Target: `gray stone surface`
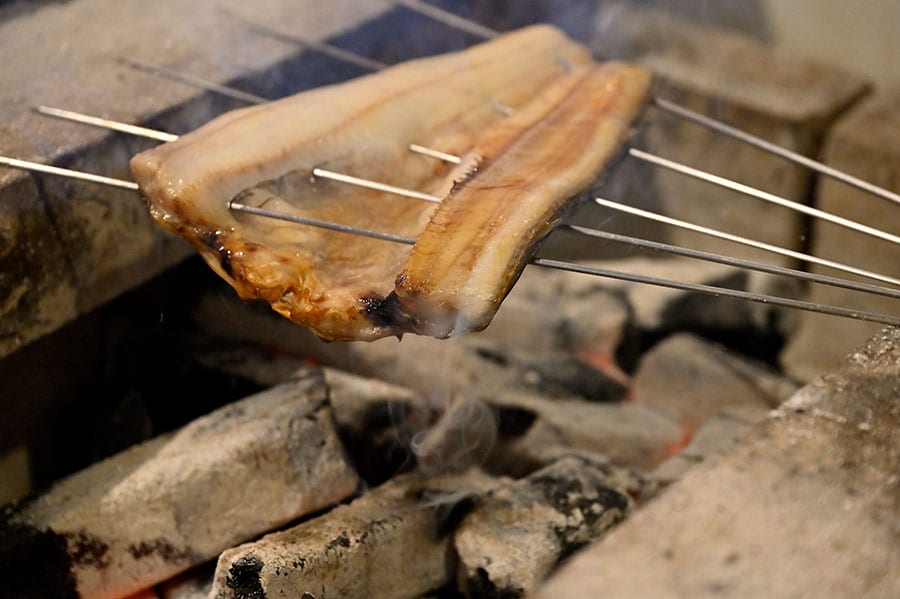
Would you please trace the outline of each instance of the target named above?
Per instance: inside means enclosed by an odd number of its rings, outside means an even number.
[[[198,419],[178,431],[130,449],[59,482],[46,493],[9,511],[3,519],[1,574],[22,597],[65,596],[67,591],[90,597],[120,597],[152,585],[211,558],[229,546],[344,499],[356,490],[358,481],[336,433],[328,397],[328,389],[320,372],[312,371],[303,378],[234,403]]]
[[[451,522],[460,501],[469,501],[472,494],[480,494],[496,484],[495,479],[473,472],[465,475],[424,481],[414,476],[399,477],[345,505],[298,525],[226,551],[220,556],[211,597],[219,599],[294,597],[339,598],[375,597],[404,599],[418,596],[442,586],[454,577],[455,566],[451,548],[452,537],[446,529],[448,516]]]
[[[801,389],[764,423],[756,427],[725,455],[696,467],[659,498],[594,545],[574,557],[534,597],[717,597],[721,598],[768,597],[896,597],[900,589],[900,533],[897,516],[900,503],[900,433],[900,328],[882,331],[847,359],[842,368]]]
[[[615,4],[611,12],[601,11],[597,23],[609,25],[598,30],[594,47],[600,55],[629,57],[649,66],[661,76],[656,92],[658,96],[719,119],[806,155],[817,155],[821,138],[834,118],[865,91],[866,83],[860,77],[795,57],[777,53],[740,34],[692,23],[661,12],[623,9]],[[810,178],[804,169],[698,126],[651,110],[645,119],[647,149],[668,158],[733,179],[800,202],[810,201]],[[803,219],[794,212],[659,169],[655,174],[664,211],[673,217],[723,229],[779,246],[796,249],[802,245]],[[671,239],[678,243],[712,251],[789,263],[789,259],[681,230],[671,230]]]
[[[636,401],[654,407],[682,425],[688,434],[693,434],[703,423],[726,409],[747,407],[765,410],[776,406],[788,398],[796,389],[796,385],[766,367],[751,362],[718,346],[689,334],[682,333],[670,337],[659,343],[644,356],[634,381]]]
[[[474,510],[466,516],[455,533],[454,545],[459,555],[459,586],[469,597],[519,597],[534,590],[563,557],[598,537],[624,518],[630,510],[632,502],[624,489],[614,488],[604,469],[598,469],[590,461],[573,457],[566,457],[512,484],[500,487],[479,500]]]
[[[137,1],[82,0],[62,3],[5,3],[0,10],[0,53],[7,59],[0,82],[0,154],[57,164],[128,179],[127,159],[148,142],[39,116],[30,107],[47,104],[131,122],[151,121],[154,126],[179,133],[192,129],[221,111],[238,105],[177,82],[160,79],[116,63],[119,56],[142,60],[222,83],[274,70],[299,52],[296,46],[257,34],[220,9],[240,7],[224,0],[195,3],[167,0],[155,3],[150,15],[145,3]],[[133,193],[3,169],[0,176],[0,357],[146,280],[191,253],[186,244],[157,228]],[[382,2],[331,2],[328,6],[268,0],[254,3],[252,14],[261,21],[290,24],[293,32],[323,40],[390,8]]]
[[[900,96],[900,90],[879,93],[848,112],[832,129],[825,144],[824,159],[827,164],[895,192],[900,192]],[[802,380],[809,380],[836,367],[844,355],[877,331],[880,325],[812,314],[798,315],[798,326],[782,356],[784,368]],[[841,261],[885,275],[900,277],[900,247],[886,241],[859,234],[826,222],[816,221],[813,226],[814,254]],[[896,204],[870,195],[825,177],[820,177],[816,203],[821,209],[900,236],[900,221]],[[811,300],[830,304],[845,305],[888,314],[898,314],[900,304],[897,300],[816,285],[811,291]],[[817,266],[817,271],[833,275],[837,273]]]

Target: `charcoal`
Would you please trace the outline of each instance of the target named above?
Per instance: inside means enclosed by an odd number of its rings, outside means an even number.
[[[223,407],[177,431],[132,448],[60,481],[43,495],[7,509],[0,521],[0,578],[16,597],[120,596],[143,589],[209,559],[231,545],[346,498],[357,489],[358,480],[337,437],[323,373],[311,370],[299,379]]]
[[[770,411],[764,407],[753,404],[726,408],[705,422],[695,433],[686,447],[671,458],[664,462],[649,475],[651,482],[643,487],[648,491],[643,497],[645,499],[671,484],[685,474],[689,469],[721,452],[726,451],[735,443],[755,424],[764,420]]]
[[[460,559],[459,575],[460,587],[473,597],[498,598],[520,597],[534,590],[560,559],[599,536],[626,516],[633,503],[624,490],[613,488],[604,470],[598,469],[589,461],[570,456],[565,457],[519,481],[496,489],[480,500],[471,513],[467,515],[456,532],[454,544]]]
[[[684,427],[655,407],[632,401],[617,404],[597,403],[580,400],[548,400],[539,396],[520,393],[505,393],[491,398],[489,402],[506,410],[513,409],[529,411],[535,415],[534,420],[523,434],[499,437],[497,446],[486,465],[491,471],[518,473],[527,472],[548,462],[548,455],[555,455],[564,450],[591,452],[605,456],[614,463],[644,471],[651,470],[671,455],[673,449],[683,447],[685,432]]]
[[[764,410],[775,407],[790,396],[797,387],[792,382],[764,365],[754,363],[723,348],[692,335],[682,333],[667,338],[645,355],[635,376],[635,397],[638,402],[655,407],[683,425],[688,434],[692,434],[706,421],[725,409],[736,407],[754,407]]]
[[[212,596],[221,599],[313,596],[319,599],[335,597],[382,597],[387,599],[415,597],[446,585],[454,576],[452,536],[447,533],[447,518],[459,502],[469,505],[471,496],[482,494],[496,484],[496,480],[474,471],[461,475],[425,480],[415,475],[400,476],[346,505],[298,525],[226,551],[219,558]]]

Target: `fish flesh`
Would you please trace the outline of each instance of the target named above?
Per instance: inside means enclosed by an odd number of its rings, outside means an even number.
[[[586,49],[551,26],[539,25],[512,32],[460,52],[410,61],[348,82],[315,89],[267,104],[232,111],[173,141],[138,154],[131,161],[132,171],[155,221],[189,240],[212,268],[244,298],[266,301],[278,312],[329,340],[368,340],[411,332],[441,337],[486,327],[537,247],[569,201],[596,180],[628,136],[644,102],[651,79],[647,70],[620,62],[596,63]],[[232,200],[252,206],[415,238],[413,247],[230,211]],[[429,193],[442,199],[437,205],[312,176],[316,167]],[[457,165],[409,152],[411,142],[461,157]]]

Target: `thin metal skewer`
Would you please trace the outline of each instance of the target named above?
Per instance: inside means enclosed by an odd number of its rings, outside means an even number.
[[[900,204],[900,194],[894,192],[807,157],[713,118],[691,110],[668,100],[658,97],[653,99],[654,106],[671,114],[731,137],[776,155],[884,199]],[[472,20],[425,3],[420,0],[395,0],[395,4],[401,5],[455,28],[489,39],[497,36],[501,33]]]
[[[312,171],[313,176],[336,181],[347,184],[389,193],[400,196],[436,203],[440,203],[442,199],[440,196],[399,187],[367,179],[360,178],[320,168],[314,168]]]
[[[46,106],[36,106],[35,111],[41,114],[58,118],[90,125],[164,142],[175,141],[180,136],[158,130],[89,115],[77,112]]]
[[[803,261],[807,261],[889,284],[900,286],[900,279],[895,278],[837,262],[758,241],[659,214],[598,197],[593,201],[602,206],[658,222],[677,227],[755,248],[775,253]]]
[[[0,156],[0,164],[14,168],[45,173],[96,183],[119,188],[135,191],[139,190],[138,184],[134,182],[58,167],[30,161],[21,160],[9,157]]]
[[[579,234],[610,241],[710,262],[803,280],[816,283],[900,299],[900,289],[896,289],[834,277],[718,254],[619,234],[572,224],[565,223],[558,226],[560,230],[571,230]]]
[[[162,131],[89,115],[77,112],[46,106],[39,106],[34,109],[41,114],[67,120],[122,132],[133,135],[166,142],[176,141],[180,136]],[[437,203],[441,201],[441,197],[431,194],[416,191],[340,173],[317,167],[312,170],[313,176],[359,186],[392,194]],[[412,143],[409,150],[432,156],[445,161],[459,163],[461,158]]]
[[[394,4],[402,6],[432,19],[486,40],[491,39],[501,34],[498,31],[437,7],[418,0],[395,0]]]
[[[182,73],[165,67],[144,63],[137,60],[125,57],[119,57],[117,61],[131,68],[147,72],[153,75],[181,82],[185,84],[204,89],[251,104],[260,104],[270,102],[268,99],[205,79]]]
[[[654,105],[660,109],[718,132],[782,157],[796,163],[887,200],[900,204],[900,195],[817,161],[809,158],[702,114],[696,112],[662,98],[654,98]]]
[[[826,266],[889,284],[900,285],[900,279],[891,277],[841,263],[794,251],[714,229],[596,197],[595,202],[603,206],[678,227],[774,253]],[[406,197],[437,203],[442,199],[438,196],[348,175],[316,167],[312,172],[314,176]],[[108,127],[136,135],[167,136],[177,140],[176,135],[141,127],[135,129],[132,125],[58,109],[51,109],[42,113],[61,118],[103,127]],[[459,161],[460,157],[419,146],[412,145],[409,149],[450,162]],[[255,214],[272,218],[280,218],[279,213],[257,209]],[[583,232],[592,230],[572,225],[570,228]],[[594,237],[600,236],[599,232],[593,232]],[[641,245],[634,240],[634,245]],[[826,284],[830,284],[824,281],[817,281]]]
[[[538,266],[581,273],[714,295],[731,297],[766,304],[793,308],[891,325],[900,325],[900,318],[887,315],[816,303],[705,285],[688,283],[612,270],[598,267],[542,258],[533,258],[530,263]],[[232,201],[229,206],[234,210],[327,229],[340,232],[359,235],[387,241],[408,244],[415,243],[411,238],[373,231],[326,221],[256,208]],[[139,186],[133,182],[0,156],[0,163],[16,168],[52,174],[139,192]]]
[[[280,220],[291,223],[311,226],[337,232],[352,234],[375,239],[411,245],[415,243],[415,239],[403,236],[351,226],[333,222],[255,207],[232,200],[229,204],[230,209],[235,211],[258,216]]]
[[[628,153],[634,157],[661,167],[760,199],[852,230],[896,244],[900,244],[900,236],[889,233],[806,205],[791,201],[781,197],[732,180],[633,148]]]
[[[542,258],[534,258],[531,263],[540,266],[592,275],[695,292],[716,296],[724,296],[748,301],[852,318],[865,321],[889,324],[900,322],[900,318],[824,304],[717,287],[709,285],[688,283],[629,273],[593,266]]]
[[[436,150],[417,144],[410,144],[409,147],[410,151],[437,159],[446,162],[454,164],[460,164],[462,159],[458,156]]]
[[[275,28],[239,14],[226,8],[220,8],[220,11],[241,22],[252,30],[267,36],[312,50],[344,62],[355,65],[370,71],[378,71],[388,67],[385,63],[369,58],[333,45],[304,37],[294,34],[281,31]]]

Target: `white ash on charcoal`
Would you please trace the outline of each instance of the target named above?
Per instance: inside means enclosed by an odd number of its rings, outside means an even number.
[[[651,470],[684,445],[685,429],[666,414],[651,406],[632,401],[617,403],[597,403],[574,399],[561,399],[549,400],[536,395],[508,393],[493,397],[488,402],[497,407],[500,420],[497,446],[485,467],[493,471],[526,472],[546,462],[548,452],[554,453],[564,448],[606,455],[613,463],[644,471]]]
[[[830,130],[825,142],[822,159],[827,164],[900,194],[900,93],[900,89],[878,92],[851,109]],[[780,358],[785,370],[803,380],[809,380],[838,366],[843,356],[875,333],[880,326],[867,323],[803,313],[797,315],[797,327]],[[900,247],[887,241],[858,234],[826,222],[817,221],[812,224],[812,251],[817,255],[836,257],[847,263],[861,266],[887,276],[900,277]],[[820,175],[816,195],[817,208],[899,235],[897,205]],[[823,286],[811,287],[809,299],[821,303],[854,306],[894,315],[898,309],[898,300]],[[822,267],[813,265],[812,270],[825,274],[835,274]]]
[[[492,598],[515,598],[533,591],[562,558],[601,535],[624,518],[631,508],[632,502],[626,490],[614,487],[605,470],[596,468],[590,461],[574,457],[565,457],[520,480],[497,488],[476,501],[476,506],[462,521],[455,534],[454,545],[459,556],[459,586],[469,597]]]
[[[771,411],[757,405],[726,408],[705,422],[694,434],[685,448],[659,466],[648,475],[648,482],[643,486],[644,494],[640,497],[646,500],[659,491],[681,478],[689,469],[721,452],[725,451],[741,438],[754,425],[765,420]]]
[[[152,585],[211,558],[229,546],[344,499],[356,491],[359,482],[338,437],[323,375],[313,370],[297,380],[231,404],[198,419],[179,430],[130,449],[60,481],[44,494],[6,509],[0,527],[0,579],[13,597],[121,597]]]
[[[421,395],[407,389],[373,379],[368,379],[332,369],[324,369],[326,383],[329,387],[331,402],[338,433],[361,478],[369,485],[380,484],[398,473],[413,468],[416,463],[414,452],[415,439],[436,423],[440,413]]]
[[[900,536],[896,533],[900,458],[897,447],[900,424],[900,329],[890,328],[879,333],[846,360],[842,368],[807,385],[721,456],[693,468],[685,477],[594,545],[576,555],[534,596],[558,599],[592,596],[600,589],[609,597],[718,597],[732,599],[756,597],[896,597],[900,589]]]
[[[649,346],[673,332],[688,331],[719,341],[749,356],[774,362],[778,351],[782,345],[784,332],[781,323],[785,316],[785,310],[778,307],[705,294],[621,281],[581,277],[581,285],[594,285],[625,300],[630,312],[614,353],[622,368],[631,371]],[[797,281],[750,272],[719,264],[678,257],[655,256],[603,261],[596,263],[614,270],[690,283],[718,286],[736,290],[796,298],[803,292]],[[577,294],[577,283],[573,281],[570,293]]]
[[[212,589],[215,564],[211,562],[179,575],[172,579],[157,586],[157,594],[160,599],[209,599]]]
[[[671,447],[681,444],[684,434],[682,427],[654,407],[623,401],[629,392],[626,385],[587,363],[561,352],[511,350],[471,337],[449,342],[419,337],[408,337],[400,345],[392,340],[352,346],[352,365],[356,371],[390,380],[413,389],[442,409],[449,407],[453,397],[458,396],[469,402],[484,402],[497,417],[498,443],[494,453],[460,452],[458,446],[466,440],[463,430],[479,431],[478,441],[470,447],[484,447],[484,435],[490,435],[489,422],[483,412],[477,409],[457,411],[446,421],[448,434],[441,439],[431,436],[430,447],[448,447],[446,454],[431,453],[428,460],[436,467],[466,455],[486,457],[507,463],[535,464],[543,461],[540,455],[545,448],[561,446],[605,453],[616,463],[641,468],[651,468],[667,457]]]
[[[628,304],[618,291],[609,287],[608,282],[570,272],[536,268],[527,268],[498,311],[491,323],[479,336],[512,348],[536,348],[557,350],[580,354],[612,356],[621,342],[629,320],[630,310]]]
[[[302,352],[366,375],[374,376],[415,390],[439,410],[445,410],[457,396],[469,401],[480,401],[490,406],[498,421],[498,445],[489,457],[491,471],[524,474],[546,463],[545,450],[566,447],[607,454],[614,462],[650,471],[685,443],[685,429],[657,407],[624,401],[630,389],[620,372],[608,374],[596,366],[596,356],[589,361],[561,351],[509,349],[495,340],[488,341],[477,335],[445,341],[407,335],[400,344],[393,340],[339,346],[345,355],[337,356],[335,344],[321,344],[295,331],[260,313],[228,307],[228,320],[232,325],[239,314],[249,320],[243,325],[216,332],[231,335],[270,330],[261,341],[268,345],[287,347],[294,352]],[[582,278],[584,298],[596,293],[594,279]],[[435,444],[448,447],[465,439],[461,434]],[[578,294],[577,278],[566,284],[571,293]],[[221,302],[208,301],[207,308],[222,307]],[[535,304],[535,309],[546,309],[543,304]],[[467,426],[457,422],[456,431]],[[204,321],[217,322],[212,316]],[[611,356],[604,358],[612,365]]]
[[[822,137],[839,114],[866,92],[869,83],[855,74],[779,52],[741,34],[698,24],[654,10],[628,9],[613,4],[598,13],[598,27],[593,47],[602,56],[626,57],[652,69],[661,79],[655,95],[721,120],[807,156],[817,156]],[[713,132],[705,128],[652,110],[647,116],[645,137],[652,152],[736,181],[758,186],[764,173],[766,191],[800,202],[811,202],[812,178],[806,169],[748,145]],[[785,248],[801,250],[806,219],[796,212],[658,168],[655,176],[664,213],[680,219],[734,232]],[[670,231],[671,242],[730,255],[738,255],[790,265],[790,259],[679,229]]]
[[[421,395],[403,387],[325,367],[323,371],[338,434],[359,476],[368,485],[379,485],[395,474],[412,468],[416,462],[413,449],[426,431],[433,427],[441,416],[439,409]],[[239,375],[261,385],[273,385],[281,383],[307,370],[301,360],[249,345],[230,345],[219,342],[218,347],[211,348],[199,358],[210,369],[233,375]]]
[[[472,497],[482,494],[497,484],[497,480],[473,471],[466,474],[426,480],[414,475],[400,476],[346,505],[298,525],[226,551],[220,556],[211,597],[223,599],[282,597],[313,597],[317,599],[362,597],[405,598],[416,597],[443,586],[455,576],[455,563],[452,548],[452,531],[464,511],[471,507]]]
[[[726,409],[747,407],[762,410],[774,408],[791,396],[798,386],[771,368],[751,361],[722,347],[692,335],[681,333],[666,338],[644,355],[634,379],[634,396],[636,402],[652,406],[682,425],[688,434],[692,434],[704,423]]]
[[[458,396],[451,400],[450,404],[433,427],[421,433],[413,442],[412,448],[420,470],[427,475],[449,472],[463,471],[474,465],[484,463],[495,447],[498,429],[498,420],[491,408],[484,402],[478,399]]]

